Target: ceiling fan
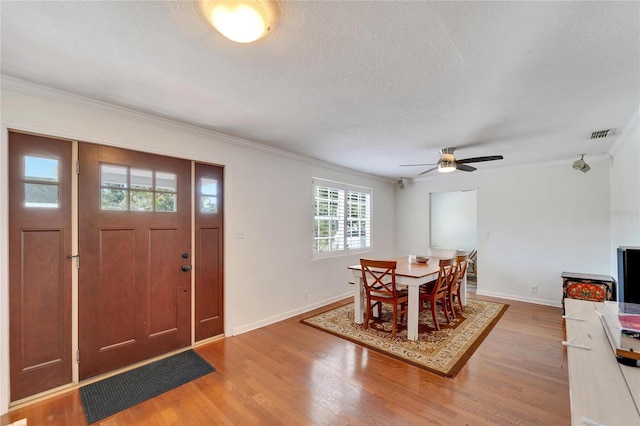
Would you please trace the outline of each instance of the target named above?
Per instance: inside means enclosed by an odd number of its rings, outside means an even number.
[[[437,169],[441,173],[446,173],[458,170],[469,172],[477,170],[475,167],[467,165],[473,163],[498,160],[503,160],[503,155],[477,157],[462,159],[455,159],[454,152],[456,148],[450,147],[449,148],[440,149],[441,159],[436,163],[404,164],[400,167],[433,165],[436,166],[419,174],[420,176]]]

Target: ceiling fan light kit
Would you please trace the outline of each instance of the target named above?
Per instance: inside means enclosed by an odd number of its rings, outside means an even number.
[[[440,161],[437,168],[439,173],[449,173],[454,171],[458,168],[457,167],[456,163],[453,161]]]
[[[270,29],[269,12],[264,4],[256,0],[213,0],[208,2],[206,10],[207,18],[214,28],[230,40],[240,43],[250,43],[263,37]]]
[[[501,160],[505,157],[501,155],[477,157],[456,160],[454,154],[455,148],[451,147],[448,148],[444,148],[440,150],[440,160],[436,163],[407,164],[401,165],[401,167],[410,166],[417,166],[432,165],[437,166],[430,169],[426,170],[419,174],[419,176],[430,172],[436,170],[440,173],[449,173],[458,170],[468,172],[478,170],[474,167],[467,164],[472,163]]]
[[[437,165],[437,169],[439,173],[449,173],[455,171],[457,168],[454,155],[454,148],[445,148],[440,150],[441,157]]]

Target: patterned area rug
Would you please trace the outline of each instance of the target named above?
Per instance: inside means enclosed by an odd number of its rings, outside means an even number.
[[[412,364],[442,376],[453,377],[457,374],[493,328],[506,310],[508,305],[473,299],[467,299],[468,305],[462,314],[458,313],[457,318],[447,325],[440,308],[438,308],[441,331],[435,331],[430,309],[420,310],[418,341],[407,341],[406,320],[397,326],[396,336],[393,340],[390,335],[392,314],[391,308],[385,305],[381,317],[370,322],[369,328],[365,330],[363,326],[354,323],[354,311],[351,303],[302,320],[301,322]]]

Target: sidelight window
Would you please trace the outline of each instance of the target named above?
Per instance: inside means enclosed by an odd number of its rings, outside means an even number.
[[[202,177],[200,184],[200,212],[206,214],[214,214],[218,212],[218,183],[217,179]]]
[[[163,212],[176,212],[177,178],[175,174],[146,169],[132,168],[127,166],[107,164],[101,164],[101,209],[114,211]]]
[[[24,174],[23,179],[25,202],[25,207],[46,208],[55,208],[59,207],[60,182],[59,169],[59,159],[32,156],[24,155]]]

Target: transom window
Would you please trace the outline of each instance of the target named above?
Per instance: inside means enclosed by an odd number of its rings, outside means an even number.
[[[321,258],[353,253],[371,251],[371,189],[347,184],[319,179],[313,179],[314,210],[313,258]]]
[[[134,168],[122,165],[101,164],[101,210],[156,212],[176,212],[177,184],[177,174],[146,169]]]
[[[59,160],[54,158],[49,158],[24,155],[24,174],[23,179],[25,202],[25,207],[40,208],[59,208],[60,183],[59,168]]]

